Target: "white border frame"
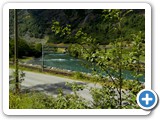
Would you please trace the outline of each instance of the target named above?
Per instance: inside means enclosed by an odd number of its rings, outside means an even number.
[[[3,7],[3,112],[7,115],[147,115],[151,112],[149,111],[145,111],[141,109],[9,109],[9,81],[8,83],[9,77],[9,9],[145,9],[145,89],[151,89],[151,7],[149,4],[145,3],[6,3]]]

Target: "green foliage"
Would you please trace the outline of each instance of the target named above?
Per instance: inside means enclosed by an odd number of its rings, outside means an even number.
[[[91,20],[90,23],[86,23],[84,27],[77,27],[66,24],[66,25],[62,24],[58,21],[53,21],[52,24],[52,28],[51,28],[55,38],[59,37],[61,39],[65,39],[70,41],[70,43],[78,43],[69,47],[69,52],[72,56],[80,58],[88,61],[93,65],[93,69],[94,75],[98,76],[98,80],[106,82],[111,81],[113,84],[113,86],[105,86],[105,84],[102,84],[102,88],[91,89],[91,93],[93,98],[92,104],[88,104],[85,100],[78,96],[76,91],[79,90],[84,89],[84,85],[69,84],[74,91],[74,95],[64,95],[62,91],[60,90],[59,94],[56,98],[50,99],[47,98],[39,101],[42,103],[38,105],[39,108],[51,108],[64,109],[71,108],[69,109],[78,108],[100,108],[104,109],[108,108],[112,109],[133,108],[138,108],[136,102],[136,95],[143,87],[137,79],[143,74],[141,70],[145,68],[140,62],[140,58],[144,56],[144,42],[145,44],[144,35],[144,28],[143,24],[138,29],[136,26],[136,30],[141,32],[135,32],[135,29],[129,28],[140,24],[139,21],[137,25],[137,23],[133,22],[134,25],[127,23],[127,19],[133,15],[130,13],[134,12],[134,15],[137,14],[134,10],[119,10],[113,9],[115,10],[103,10],[102,15],[103,13],[103,18],[104,22],[101,23],[97,21]],[[126,82],[123,70],[131,70],[133,75],[136,79],[136,81],[130,82]],[[34,103],[35,105],[34,100],[26,100],[27,104],[31,103],[31,107]],[[110,48],[107,48],[107,46],[101,46],[97,43],[109,44]],[[98,37],[103,34],[102,40],[100,40],[94,36],[98,35]],[[76,72],[75,77],[83,77],[81,74],[77,73]],[[106,35],[107,37],[107,42],[102,42]],[[140,21],[144,23],[142,14]],[[73,13],[67,12],[70,16]],[[94,26],[87,29],[86,27],[90,26]],[[33,14],[38,14],[39,12],[37,11]],[[125,90],[123,87],[130,88]],[[12,101],[11,104],[17,104]],[[127,28],[129,32],[126,33]],[[22,99],[21,97],[17,99]],[[92,11],[87,12],[93,12]],[[142,29],[142,31],[139,30]]]
[[[41,43],[37,43],[35,46],[35,50],[39,52],[42,52],[42,44]]]
[[[22,39],[19,39],[18,42],[18,57],[21,58],[23,56],[28,56],[29,54],[30,48],[26,41]],[[14,51],[14,41],[12,38],[9,42],[9,46],[10,48],[9,53],[10,51],[9,55],[10,53],[10,57],[13,57]]]
[[[29,43],[28,43],[23,39],[19,38],[18,41],[18,58],[22,58],[26,56],[30,56],[39,57],[41,56],[41,44],[40,43],[34,44],[36,45]],[[14,57],[14,41],[15,40],[11,39],[9,41],[9,56],[10,58]]]
[[[70,46],[69,51],[72,55],[86,60],[93,64],[95,66],[93,67],[94,71],[92,72],[97,72],[97,75],[101,75],[102,71],[105,75],[108,75],[109,79],[114,83],[115,89],[117,93],[116,95],[110,91],[106,91],[103,86],[103,88],[101,88],[105,90],[98,90],[98,93],[108,92],[110,93],[109,97],[107,94],[105,101],[110,101],[110,97],[113,98],[117,96],[116,102],[113,101],[113,105],[110,103],[104,103],[104,101],[101,102],[111,109],[114,105],[114,107],[119,108],[123,108],[123,100],[124,100],[123,96],[122,89],[124,85],[124,80],[126,79],[124,74],[124,70],[132,70],[132,73],[134,77],[138,80],[138,79],[142,74],[139,70],[145,66],[141,65],[140,64],[140,57],[145,55],[144,54],[144,36],[143,32],[140,31],[138,34],[134,33],[132,38],[133,38],[132,42],[128,42],[124,41],[125,32],[123,31],[124,23],[125,19],[126,21],[126,16],[132,12],[132,10],[124,10],[124,11],[117,9],[113,9],[115,10],[104,10],[104,20],[109,22],[108,24],[110,29],[113,29],[111,33],[115,33],[114,40],[114,41],[110,43],[111,48],[103,49],[100,45],[96,43],[96,39],[84,32],[81,28],[73,35],[72,34],[72,39],[76,40],[78,44],[74,45],[74,47]],[[51,27],[56,28],[58,28],[53,31],[56,35],[57,33],[61,36],[62,35],[66,35],[63,33],[65,33],[58,22]],[[134,87],[131,92],[133,95],[135,94],[143,88],[140,85],[135,82]],[[134,66],[134,68],[131,68],[130,64]],[[69,33],[65,36],[68,37]],[[97,103],[101,103],[100,101]],[[70,28],[69,31],[71,31]],[[101,73],[98,72],[100,71]]]
[[[61,90],[59,90],[59,94],[55,97],[47,95],[46,95],[43,93],[34,92],[34,91],[26,93],[25,92],[23,93],[16,94],[11,91],[10,90],[9,99],[9,108],[12,109],[115,109],[119,108],[118,103],[117,93],[115,89],[116,88],[104,86],[103,88],[92,88],[90,89],[93,100],[90,102],[87,101],[83,98],[77,95],[75,91],[74,94],[70,94],[64,95],[63,91]],[[132,109],[139,108],[135,101],[136,101],[136,95],[132,94],[132,92],[127,93],[129,94],[125,93],[123,95],[124,101],[122,108],[128,109]],[[72,87],[72,89],[76,91],[79,90],[84,89],[84,87],[85,86],[76,84],[68,83],[68,86]]]
[[[56,39],[61,39],[59,40],[63,39],[64,43],[68,43],[69,40],[69,43],[73,43],[71,41],[71,36],[70,38],[71,34],[71,25],[67,25],[69,24],[65,25],[67,26],[61,27],[59,22],[54,20],[52,21],[52,25],[51,29],[53,33],[54,31],[55,35],[54,37],[56,37]]]
[[[9,98],[9,108],[12,109],[85,109],[89,108],[88,105],[88,103],[82,98],[78,96],[73,94],[74,95],[64,95],[60,93],[59,93],[57,97],[54,97],[46,95],[42,93],[32,92],[26,93],[14,94],[14,93],[10,91]]]
[[[10,40],[9,43],[9,58],[12,58],[14,55],[14,40]]]
[[[25,79],[25,73],[21,70],[18,71],[19,73],[18,72],[19,76],[19,84],[23,82]],[[12,74],[14,78],[14,80],[13,78],[10,82],[10,84],[15,84],[17,82],[15,80],[16,72],[15,70]]]
[[[48,96],[38,93],[27,93],[21,94],[23,93],[18,94],[14,94],[14,93],[10,91],[9,98],[9,108],[12,109],[43,109],[49,107],[51,107],[50,103],[54,101],[50,98],[52,97],[46,97]]]
[[[25,36],[28,36],[38,38],[42,38],[47,35],[48,37],[49,35],[49,42],[56,43],[74,43],[78,42],[72,39],[67,39],[63,36],[55,35],[54,36],[52,32],[54,28],[50,29],[53,23],[52,19],[53,20],[58,22],[54,24],[56,24],[60,23],[60,26],[63,26],[63,31],[65,34],[70,34],[74,35],[77,30],[79,30],[79,28],[83,28],[84,33],[88,34],[94,38],[96,38],[96,43],[103,44],[109,44],[110,42],[115,40],[115,39],[119,34],[120,33],[114,31],[113,27],[109,24],[111,19],[107,19],[112,17],[112,22],[118,23],[117,22],[117,15],[123,13],[121,14],[127,16],[122,20],[123,26],[124,40],[129,41],[131,40],[130,34],[135,33],[138,31],[140,31],[144,32],[145,28],[145,19],[144,15],[145,11],[142,9],[138,10],[134,9],[133,8],[132,13],[125,13],[126,10],[117,10],[114,12],[120,12],[117,14],[112,15],[114,11],[109,13],[107,9],[106,10],[100,9],[102,10],[82,9],[74,9],[76,10],[70,9],[56,10],[50,9],[52,10],[36,9],[22,9],[18,11],[19,35],[27,39],[27,41],[31,41]],[[14,36],[13,35],[13,19],[14,21],[13,9],[10,9],[9,13],[10,37]],[[67,33],[68,29],[69,28],[73,29],[71,33]],[[69,23],[72,27],[65,26]]]
[[[72,95],[71,93],[69,96],[69,94],[65,96],[61,94],[59,94],[56,99],[56,100],[54,104],[54,108],[57,109],[88,109],[89,108],[88,103],[88,102],[84,101],[86,100],[80,97],[75,94]]]
[[[91,89],[91,93],[93,98],[93,103],[94,109],[107,109],[105,108],[110,109],[116,109],[117,107],[118,100],[114,98],[116,96],[115,92],[113,88],[105,87],[104,87],[100,89],[94,88]]]
[[[132,45],[133,43],[132,52],[130,52],[129,57],[129,63],[134,65],[134,70],[136,71],[134,75],[137,80],[139,80],[139,79],[142,75],[142,70],[144,67],[145,66],[140,63],[142,62],[140,58],[143,56],[145,56],[145,43],[144,45],[145,41],[143,32],[139,31],[139,33],[137,34],[133,34],[133,40]]]
[[[81,54],[82,50],[81,52],[81,46],[80,46],[77,44],[73,44],[69,46],[68,51],[69,54],[74,57],[77,58],[80,56],[81,56],[82,52]]]
[[[84,79],[86,77],[82,74],[84,73],[79,72],[75,72],[73,76],[75,77],[73,78],[80,79]]]
[[[103,10],[104,15],[103,13],[104,22],[107,22],[108,24],[107,31],[106,33],[109,40],[110,38],[110,41],[113,41],[120,35],[119,28],[117,28],[114,26],[120,22],[121,24],[121,29],[120,27],[122,34],[123,32],[122,38],[123,36],[123,41],[131,41],[131,37],[130,35],[134,33],[137,33],[137,31],[143,31],[144,34],[145,26],[145,18],[142,11],[144,10],[141,11],[141,12],[137,10],[121,10],[115,9],[117,10]],[[116,24],[113,24],[114,23]]]
[[[93,100],[92,105],[93,109],[120,109],[118,108],[127,109],[134,109],[139,108],[136,102],[136,95],[131,92],[133,91],[126,92],[128,91],[122,90],[122,96],[123,102],[121,108],[119,105],[119,98],[118,93],[115,87],[104,86],[100,89],[96,88],[93,88],[89,91],[91,91],[91,93]]]
[[[76,91],[81,90],[82,90],[86,87],[82,84],[74,83],[66,83],[66,87],[67,86],[71,87],[75,95],[77,95]]]
[[[137,95],[138,94],[140,90],[144,89],[144,85],[138,81],[136,80],[132,81],[134,80],[129,81],[125,80],[123,82],[124,85],[123,85],[125,89],[129,90],[133,93],[131,94]]]

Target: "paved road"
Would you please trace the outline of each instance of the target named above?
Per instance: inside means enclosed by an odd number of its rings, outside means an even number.
[[[91,101],[92,99],[92,98],[89,92],[88,88],[89,88],[94,87],[100,88],[100,86],[98,85],[92,84],[94,83],[89,83],[78,81],[73,80],[71,79],[59,77],[51,75],[49,75],[38,73],[33,72],[23,71],[25,74],[25,79],[22,83],[22,88],[33,90],[37,90],[45,93],[51,95],[56,96],[58,93],[58,88],[61,88],[65,94],[69,94],[68,93],[72,94],[73,92],[70,87],[66,86],[67,81],[68,82],[71,83],[75,82],[74,83],[85,85],[87,88],[83,89],[84,90],[77,91],[78,95],[79,95],[86,99],[87,100]],[[10,78],[12,78],[13,69],[10,69]]]

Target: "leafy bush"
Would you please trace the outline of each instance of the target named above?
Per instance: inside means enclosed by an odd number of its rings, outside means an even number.
[[[36,45],[35,43],[35,50],[39,52],[43,51],[42,50],[42,44],[41,43],[37,43]]]
[[[74,78],[78,79],[82,79],[86,77],[80,72],[75,72],[74,74]]]
[[[92,87],[91,92],[93,99],[93,108],[98,109],[107,109],[105,108],[109,109],[113,109],[117,108],[118,103],[118,99],[113,98],[116,96],[115,92],[113,88],[103,87],[101,89],[93,88]]]
[[[93,100],[91,101],[87,101],[83,98],[77,95],[76,91],[82,88],[84,89],[84,86],[80,85],[80,86],[74,84],[70,84],[70,85],[75,92],[72,94],[63,95],[63,91],[59,90],[59,95],[58,93],[57,97],[50,96],[43,93],[31,91],[28,91],[28,93],[22,93],[16,94],[11,91],[10,90],[9,99],[9,108],[12,109],[118,109],[120,108],[116,89],[113,87],[104,86],[101,88],[91,88],[90,90]],[[123,92],[122,99],[123,99],[122,108],[129,109],[134,109],[139,108],[136,102],[136,95],[135,95],[130,91],[131,92],[121,91]]]
[[[103,18],[104,16],[104,21],[108,22],[110,29],[113,29],[114,36],[114,41],[109,44],[111,47],[106,50],[98,44],[97,45],[96,38],[95,38],[84,32],[81,27],[74,35],[71,36],[71,26],[68,27],[67,31],[64,32],[64,30],[67,26],[67,24],[65,28],[61,26],[59,22],[54,21],[52,27],[52,31],[60,36],[62,36],[66,35],[66,37],[71,37],[77,41],[77,44],[73,46],[70,46],[69,51],[72,56],[81,58],[86,60],[94,65],[95,66],[90,66],[95,70],[92,72],[97,72],[97,75],[103,73],[109,77],[109,78],[113,83],[116,88],[117,94],[116,93],[118,104],[113,105],[116,108],[123,108],[123,95],[122,90],[124,85],[123,81],[127,78],[124,74],[124,70],[132,71],[131,72],[132,75],[137,81],[142,74],[139,71],[145,67],[140,64],[140,58],[145,55],[144,54],[144,32],[140,31],[136,33],[131,33],[133,34],[129,36],[132,37],[132,42],[124,41],[124,38],[126,35],[123,28],[124,28],[124,22],[129,14],[134,11],[132,10],[123,10],[125,11],[118,9],[109,9],[103,11],[104,13]],[[133,86],[138,90],[140,91],[143,87],[137,85]],[[110,101],[110,96],[107,96],[107,97],[106,101]],[[103,91],[98,91],[98,93],[102,93],[106,91],[105,90]],[[134,94],[138,92],[134,89],[133,88]],[[133,70],[130,65],[131,65],[135,66]],[[112,108],[112,104],[108,107]],[[113,35],[109,33],[110,36],[113,36]],[[66,32],[68,33],[70,34],[66,34]],[[108,93],[111,91],[107,91]],[[108,102],[107,102],[107,106],[108,106]]]
[[[125,109],[134,109],[139,108],[139,107],[136,101],[136,95],[131,92],[133,91],[123,90],[122,91],[122,99],[123,101],[121,107],[119,104],[120,101],[119,100],[118,90],[114,87],[108,86],[102,86],[102,88],[98,89],[100,88],[93,88],[89,91],[91,91],[92,98],[93,96],[92,108],[95,109],[120,109],[118,108]]]
[[[10,91],[9,98],[9,108],[12,109],[85,109],[89,108],[88,105],[88,103],[82,98],[76,95],[72,94],[64,95],[61,93],[56,97],[49,96],[44,94],[44,93],[31,92],[27,93],[14,94],[14,93]]]
[[[28,56],[30,51],[31,50],[29,46],[25,40],[19,38],[18,43],[18,57],[21,58],[23,57],[21,56]],[[10,51],[9,55],[10,53],[10,57],[12,57],[14,53],[14,41],[12,38],[9,42]]]
[[[35,92],[31,93],[19,94],[15,94],[11,92],[10,91],[9,98],[9,108],[12,109],[39,109],[46,108],[46,106],[49,107],[46,105],[52,101],[54,101],[49,97],[46,98],[46,96],[39,93],[33,93]]]
[[[23,58],[23,56],[29,56],[40,57],[41,55],[41,44],[39,43],[35,44],[31,44],[30,42],[30,44],[28,43],[23,39],[19,38],[18,41],[18,58]],[[11,59],[14,55],[14,41],[15,40],[11,39],[9,41],[9,56]]]
[[[84,109],[91,108],[87,105],[89,105],[88,102],[84,101],[86,100],[80,97],[75,94],[69,94],[65,96],[66,95],[60,94],[59,94],[56,99],[55,103],[54,104],[54,108],[57,109]]]

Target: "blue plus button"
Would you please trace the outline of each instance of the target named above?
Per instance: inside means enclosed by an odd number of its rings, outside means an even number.
[[[154,106],[155,108],[155,106],[157,103],[157,94],[152,90],[142,90],[138,93],[137,98],[137,102],[139,106],[143,109],[148,110],[152,109]]]

